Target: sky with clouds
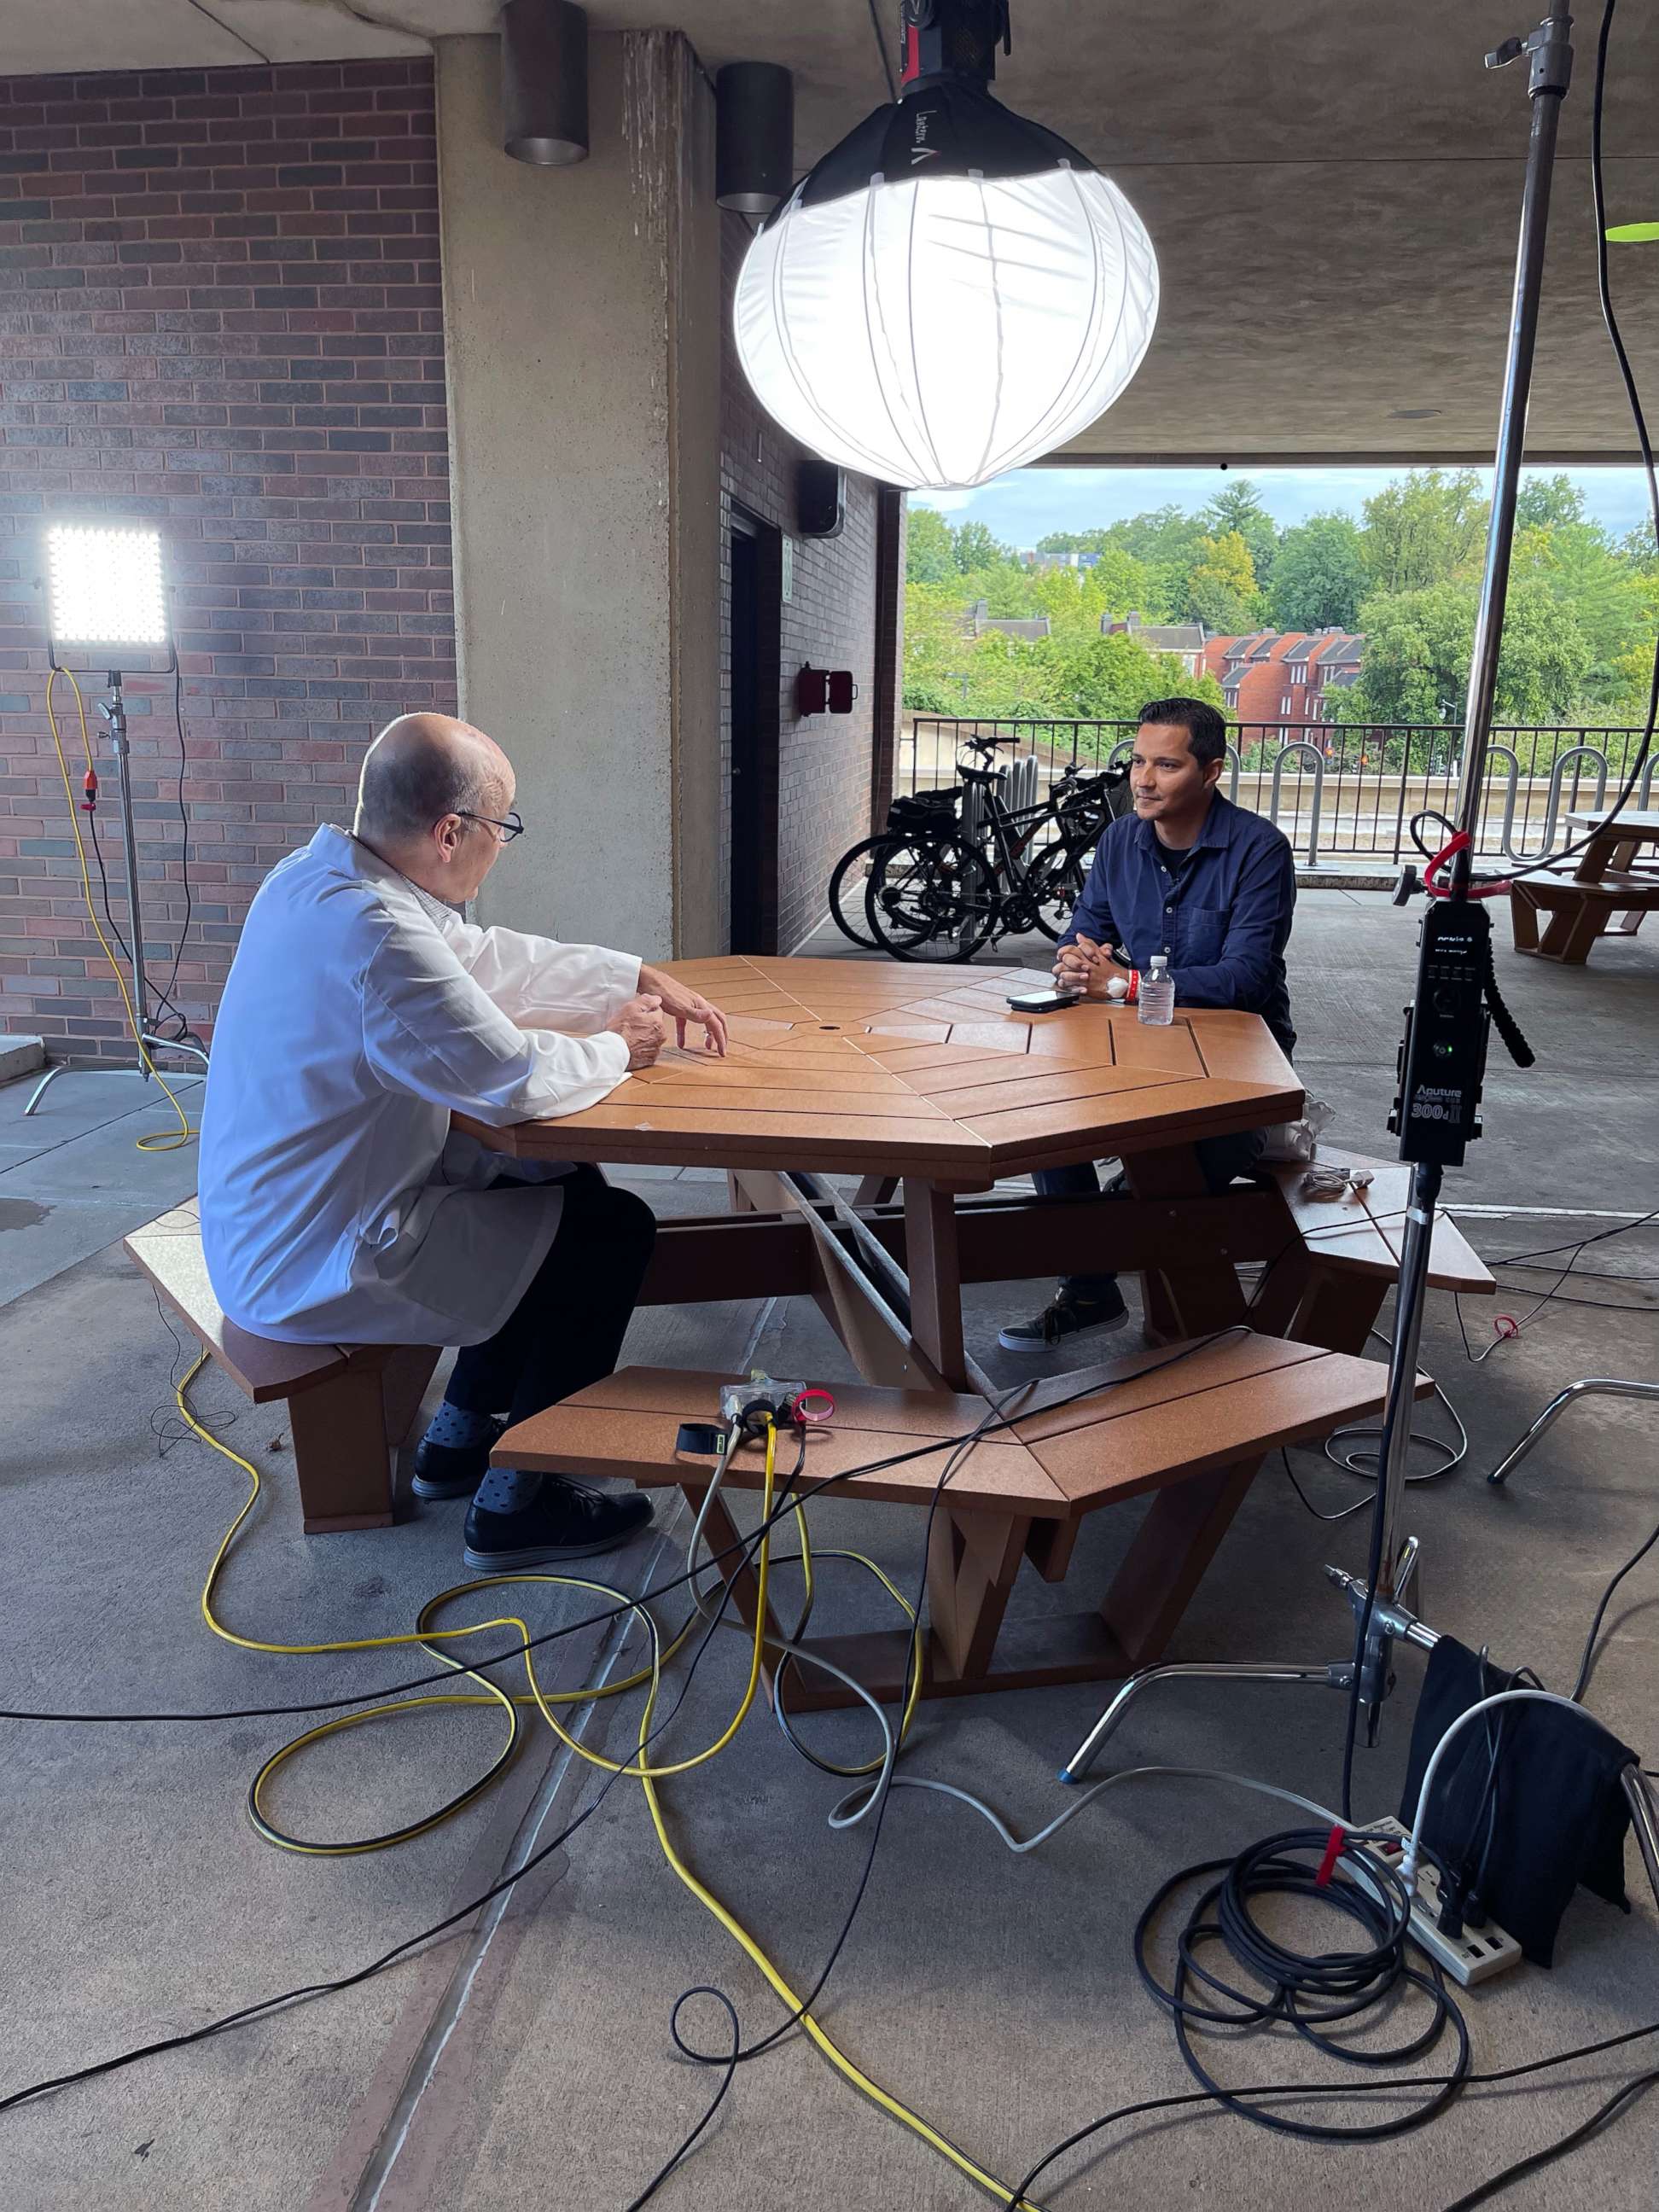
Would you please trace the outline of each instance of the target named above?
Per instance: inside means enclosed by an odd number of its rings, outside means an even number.
[[[912,506],[929,505],[958,522],[971,520],[986,523],[998,538],[1016,549],[1030,548],[1051,532],[1086,530],[1170,503],[1191,510],[1198,509],[1225,483],[1243,476],[1256,485],[1270,514],[1281,526],[1293,526],[1322,511],[1346,511],[1359,520],[1364,501],[1404,470],[1395,468],[1251,468],[1227,473],[1216,469],[1089,468],[1052,467],[1013,471],[981,488],[912,494]],[[1648,507],[1643,472],[1632,467],[1585,467],[1565,471],[1585,491],[1588,514],[1619,536],[1647,521]]]

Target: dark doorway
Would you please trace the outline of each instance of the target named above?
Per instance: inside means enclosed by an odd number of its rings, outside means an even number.
[[[734,952],[769,953],[776,951],[777,783],[779,729],[779,550],[777,532],[734,511],[729,545],[729,667],[731,798],[730,945]]]

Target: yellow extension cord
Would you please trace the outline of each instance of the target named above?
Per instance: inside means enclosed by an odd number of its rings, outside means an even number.
[[[179,1132],[143,1137],[135,1140],[136,1148],[148,1152],[182,1149],[198,1133],[189,1122],[184,1109],[151,1060],[143,1036],[141,1023],[117,959],[100,925],[91,890],[87,857],[66,761],[53,707],[52,692],[58,675],[65,674],[76,697],[85,757],[89,772],[93,766],[84,700],[73,673],[53,668],[49,675],[46,699],[46,714],[63,780],[70,823],[75,838],[86,906],[94,929],[119,988],[125,1012],[144,1070],[155,1079],[179,1118]],[[137,916],[130,918],[129,927],[136,930]]]
[[[466,1591],[514,1582],[533,1582],[593,1592],[641,1612],[653,1632],[651,1664],[616,1684],[550,1692],[538,1682],[531,1652],[523,1653],[531,1693],[515,1696],[478,1674],[483,1691],[410,1696],[329,1721],[295,1739],[265,1764],[251,1792],[251,1808],[259,1832],[288,1849],[324,1857],[385,1847],[433,1828],[475,1797],[501,1771],[501,1760],[471,1790],[437,1814],[392,1836],[365,1844],[299,1844],[264,1826],[256,1802],[262,1785],[293,1753],[332,1733],[387,1714],[441,1705],[496,1705],[506,1709],[516,1736],[516,1705],[534,1704],[561,1741],[592,1765],[640,1781],[659,1846],[673,1873],[736,1942],[800,2023],[812,2042],[849,2082],[992,2197],[1006,2205],[1012,2190],[859,2067],[829,2036],[754,1938],[679,1857],[667,1831],[655,1783],[705,1763],[731,1742],[753,1705],[762,1669],[771,1536],[769,1527],[757,1553],[757,1602],[749,1678],[738,1712],[717,1741],[691,1758],[656,1768],[644,1763],[665,1662],[681,1649],[700,1616],[697,1608],[665,1651],[642,1606],[612,1587],[578,1577],[532,1573],[497,1576],[461,1584],[428,1602],[414,1632],[321,1643],[283,1644],[244,1637],[222,1624],[212,1610],[213,1594],[234,1542],[259,1498],[262,1480],[257,1468],[208,1430],[191,1412],[185,1393],[208,1359],[204,1352],[174,1389],[178,1411],[193,1433],[249,1476],[250,1492],[215,1553],[202,1592],[201,1614],[212,1632],[239,1648],[280,1656],[315,1656],[417,1644],[426,1649],[499,1628],[512,1628],[526,1645],[531,1641],[527,1624],[510,1615],[453,1630],[429,1629],[426,1619],[444,1602]],[[615,1696],[648,1684],[641,1718],[637,1759],[625,1766],[589,1748],[562,1728],[551,1708]],[[860,1559],[912,1618],[914,1663],[898,1738],[902,1744],[921,1692],[920,1632],[908,1602],[873,1562]],[[763,1522],[773,1512],[776,1430],[768,1424]],[[798,1502],[793,1510],[802,1543],[807,1614],[812,1602],[812,1565],[804,1511]],[[465,1662],[434,1650],[439,1660],[468,1674]],[[1031,2200],[1021,2197],[1018,2212],[1042,2212]],[[868,1766],[836,1771],[868,1772],[880,1767],[879,1759]]]

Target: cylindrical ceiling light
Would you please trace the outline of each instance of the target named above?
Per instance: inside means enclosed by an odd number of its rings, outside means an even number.
[[[716,76],[716,198],[720,207],[750,215],[769,216],[790,191],[793,181],[793,79],[789,69],[769,63],[739,62],[721,66]]]
[[[570,0],[507,0],[501,15],[501,100],[504,148],[512,157],[535,166],[567,166],[586,159],[589,149],[587,78],[587,20],[585,9]]]
[[[740,273],[734,305],[738,351],[749,380],[769,414],[812,452],[878,478],[914,488],[977,484],[1059,447],[1109,407],[1133,377],[1150,341],[1159,298],[1157,259],[1144,226],[1122,193],[1064,139],[1012,113],[989,94],[996,42],[1008,43],[1007,0],[903,0],[905,76],[899,101],[878,109],[815,167],[755,238]]]

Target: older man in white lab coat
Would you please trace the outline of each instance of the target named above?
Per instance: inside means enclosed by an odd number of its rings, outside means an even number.
[[[416,714],[389,724],[365,756],[353,833],[326,825],[270,874],[250,908],[220,1008],[201,1123],[200,1213],[209,1276],[226,1315],[252,1332],[287,1341],[433,1344],[460,1347],[441,1407],[416,1450],[414,1489],[427,1498],[474,1494],[465,1531],[467,1564],[493,1571],[611,1549],[650,1521],[650,1503],[638,1493],[602,1493],[561,1477],[487,1469],[501,1430],[612,1370],[655,1236],[650,1208],[589,1167],[514,1164],[449,1131],[452,1111],[496,1126],[592,1105],[661,1048],[664,1018],[701,1026],[708,1049],[725,1050],[724,1018],[707,1001],[631,955],[469,924],[459,914],[519,830],[512,765],[493,740],[451,718]]]

